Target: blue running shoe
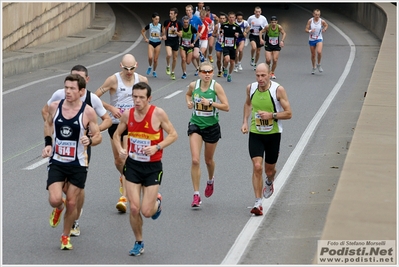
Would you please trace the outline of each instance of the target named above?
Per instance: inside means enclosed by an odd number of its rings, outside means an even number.
[[[157,78],[157,74],[154,70],[153,75],[153,77]]]
[[[200,61],[203,62],[205,61],[205,57],[203,55],[201,51],[199,53]]]
[[[158,208],[156,212],[151,218],[154,220],[155,220],[160,216],[162,209],[161,203],[162,199],[162,197],[160,193],[159,192],[157,198],[158,204]]]
[[[194,75],[194,76],[198,76],[199,72],[199,70],[197,69]]]
[[[181,78],[184,79],[186,79],[187,78],[187,74],[185,73],[184,72]]]
[[[226,77],[228,76],[228,72],[227,68],[224,68],[223,73],[223,77],[227,78]]]
[[[144,242],[142,241],[140,245],[137,241],[136,241],[133,248],[129,251],[129,255],[132,256],[140,256],[143,252],[144,254]]]
[[[232,80],[231,75],[228,75],[227,78],[227,82],[231,82]]]
[[[150,67],[148,67],[146,74],[149,75],[150,75],[152,69],[151,65]]]

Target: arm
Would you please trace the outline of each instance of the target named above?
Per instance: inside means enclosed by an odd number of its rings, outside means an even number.
[[[312,30],[310,26],[311,20],[308,20],[307,24],[306,25],[305,30],[307,33],[311,33]]]
[[[52,135],[54,126],[53,123],[53,117],[56,109],[59,103],[59,101],[55,101],[57,102],[52,102],[48,108],[48,114],[44,122],[44,135],[45,139],[50,137],[51,139],[50,143],[47,142],[49,141],[45,141],[45,147],[42,151],[42,157],[45,158],[51,156],[52,152],[52,142],[53,144]]]
[[[277,99],[278,99],[281,105],[284,110],[285,111],[276,113],[276,115],[275,119],[283,120],[287,120],[292,118],[292,113],[289,101],[285,90],[283,86],[280,85],[277,89],[276,96],[277,94]]]
[[[148,82],[148,78],[144,76],[139,74],[139,80],[140,82],[144,82],[148,84],[150,84]]]
[[[101,143],[102,139],[102,137],[99,126],[97,122],[97,114],[96,114],[94,109],[88,105],[86,105],[84,112],[87,122],[86,126],[87,125],[90,130],[91,136],[83,135],[80,139],[80,141],[83,145],[88,146],[95,146]]]
[[[244,104],[243,113],[243,123],[241,129],[242,133],[244,134],[248,133],[248,119],[251,113],[252,103],[251,105],[250,93],[250,89],[251,85],[249,84],[246,88],[246,99]]]
[[[129,119],[129,116],[130,112],[124,112],[121,117],[120,119],[120,123],[118,124],[117,128],[114,133],[112,141],[115,146],[116,149],[119,153],[120,158],[124,159],[125,160],[127,156],[127,151],[126,149],[122,147],[121,138],[121,137],[123,133],[127,128],[127,124]]]
[[[286,33],[281,25],[279,25],[279,30],[282,35],[282,37],[280,43],[280,47],[284,47],[284,42],[286,37]]]
[[[98,97],[100,97],[104,94],[109,91],[110,94],[112,94],[115,89],[117,82],[115,75],[111,75],[113,76],[108,77],[100,88],[97,89],[95,93]],[[115,118],[119,118],[121,115],[120,110],[111,105],[103,101],[102,102],[102,103],[105,109],[111,112],[111,113]]]
[[[263,37],[264,33],[266,33],[268,31],[269,27],[269,25],[268,25],[262,29],[259,33],[260,43],[262,45],[264,45],[265,41],[264,39],[263,41]]]
[[[327,28],[328,28],[328,24],[324,21],[326,20],[322,20],[322,23],[323,27],[322,32],[326,32]]]
[[[220,103],[218,102],[214,102],[212,105],[212,107],[214,107],[220,110],[222,110],[228,112],[229,110],[229,105],[227,97],[223,88],[219,83],[216,83],[215,86],[215,91],[220,101]]]
[[[43,106],[43,107],[41,111],[43,120],[44,120],[45,123],[48,116],[49,112],[48,111],[49,107],[47,103]]]
[[[146,29],[148,25],[146,27],[142,28],[141,33],[141,34],[143,37],[146,43],[147,42],[148,44],[149,40],[146,36],[145,33],[147,29]]]
[[[185,98],[186,96],[186,101],[188,109],[192,109],[194,106],[194,104],[192,100],[192,93],[194,88],[195,82],[191,82],[189,85],[189,87],[186,93]]]

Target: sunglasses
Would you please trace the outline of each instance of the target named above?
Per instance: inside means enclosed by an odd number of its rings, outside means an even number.
[[[132,67],[128,67],[122,66],[122,68],[128,71],[133,70],[137,67],[134,66]]]
[[[206,74],[212,74],[213,73],[213,69],[211,70],[200,70],[201,73]]]

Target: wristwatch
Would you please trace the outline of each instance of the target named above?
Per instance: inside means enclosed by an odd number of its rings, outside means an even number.
[[[210,101],[209,99],[209,106],[212,106],[213,102],[212,98]]]
[[[277,113],[273,113],[272,115],[273,119],[277,119]]]
[[[156,147],[158,151],[161,150],[161,146],[158,144],[157,143]]]

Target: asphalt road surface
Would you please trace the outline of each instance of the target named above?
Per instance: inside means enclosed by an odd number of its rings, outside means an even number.
[[[135,240],[129,224],[129,214],[119,214],[115,207],[119,197],[119,176],[114,166],[108,133],[103,131],[103,143],[93,148],[90,168],[86,185],[86,200],[80,220],[81,236],[70,238],[75,248],[71,251],[60,251],[59,242],[62,226],[54,229],[49,226],[48,219],[51,212],[45,187],[47,178],[46,165],[41,156],[43,145],[43,122],[40,111],[53,92],[63,86],[63,80],[73,65],[82,64],[88,67],[91,79],[88,85],[88,90],[95,91],[107,77],[119,71],[119,63],[124,53],[133,53],[139,64],[137,72],[144,75],[147,68],[147,45],[140,35],[140,29],[150,22],[152,12],[159,12],[162,22],[168,18],[170,4],[141,4],[111,4],[117,18],[116,33],[113,40],[106,45],[79,58],[32,72],[3,79],[3,105],[2,264],[40,265],[135,264],[195,265],[242,264],[311,264],[323,229],[325,217],[332,199],[352,136],[379,48],[379,41],[363,27],[348,18],[324,8],[321,15],[331,25],[324,35],[323,64],[324,72],[312,75],[307,35],[304,31],[307,20],[312,16],[310,10],[318,7],[311,4],[299,5],[291,4],[288,9],[281,5],[261,4],[264,16],[276,15],[287,33],[285,45],[281,52],[276,74],[278,82],[285,87],[293,112],[292,120],[284,121],[275,193],[270,199],[264,201],[266,216],[253,218],[249,212],[254,200],[251,178],[252,167],[247,148],[247,136],[240,133],[246,85],[256,80],[250,64],[250,46],[245,47],[243,64],[244,70],[233,74],[231,84],[224,78],[213,77],[224,87],[230,104],[230,111],[220,113],[222,136],[215,154],[216,167],[214,195],[210,199],[204,198],[200,209],[194,210],[190,207],[193,192],[190,175],[190,152],[186,130],[191,111],[186,108],[184,95],[190,82],[195,79],[193,65],[188,65],[188,79],[181,80],[180,56],[176,71],[176,80],[170,80],[165,73],[166,60],[164,45],[161,50],[158,69],[158,78],[149,77],[149,83],[153,90],[153,104],[161,107],[167,112],[179,135],[178,140],[164,151],[164,176],[160,191],[163,196],[163,211],[158,220],[144,219],[145,253],[139,257],[127,256]],[[235,3],[223,4],[211,3],[212,12],[241,10],[246,18],[252,14],[256,3],[243,4]],[[205,189],[206,169],[203,159],[201,165],[202,174],[201,191]],[[183,15],[185,4],[179,3],[179,19]],[[260,62],[265,62],[263,47]],[[106,94],[102,100],[110,101]]]

